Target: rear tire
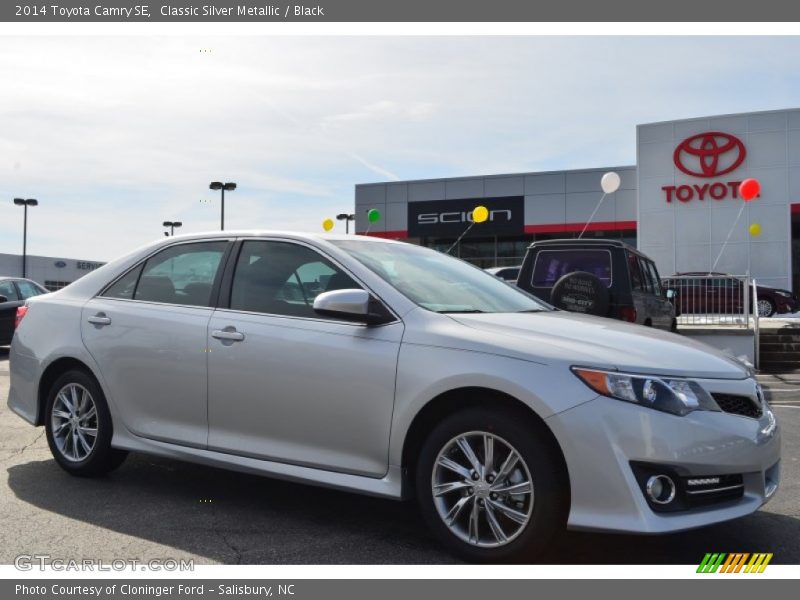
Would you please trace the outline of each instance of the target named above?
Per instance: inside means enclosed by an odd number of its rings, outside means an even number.
[[[435,427],[423,444],[416,467],[415,482],[417,499],[424,518],[433,532],[450,551],[469,561],[480,562],[512,562],[529,561],[545,551],[556,534],[565,528],[569,503],[568,486],[560,457],[543,429],[511,413],[478,408],[472,408],[450,415]],[[516,453],[517,460],[511,469],[507,466],[512,453]],[[487,447],[491,447],[491,458],[487,459]],[[467,456],[472,449],[472,460]]]
[[[51,452],[59,466],[72,475],[90,477],[106,474],[119,466],[127,456],[127,452],[110,447],[114,428],[104,395],[94,378],[84,371],[75,369],[65,372],[52,385],[47,400],[45,414],[45,426],[47,439]]]

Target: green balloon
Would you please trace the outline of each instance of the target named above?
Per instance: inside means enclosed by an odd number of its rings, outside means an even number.
[[[375,223],[379,221],[381,217],[380,213],[378,210],[373,208],[374,209],[369,209],[367,213],[368,222],[371,223]]]

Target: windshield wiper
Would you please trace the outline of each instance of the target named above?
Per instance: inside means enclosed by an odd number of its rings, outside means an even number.
[[[454,314],[475,313],[484,313],[485,311],[477,309],[462,309],[460,310],[451,310],[435,311],[444,314]]]

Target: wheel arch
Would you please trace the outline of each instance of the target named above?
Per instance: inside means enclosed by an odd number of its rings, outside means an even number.
[[[47,401],[47,397],[53,384],[63,373],[75,369],[81,370],[85,372],[95,380],[102,389],[97,378],[89,365],[79,359],[73,357],[65,356],[52,361],[45,369],[39,379],[37,398],[37,412],[36,425],[44,425],[44,419],[45,405]]]
[[[404,438],[401,457],[403,477],[403,498],[410,497],[413,493],[414,479],[413,475],[416,464],[416,458],[423,443],[436,424],[449,415],[464,409],[480,407],[505,411],[515,415],[529,424],[534,432],[546,439],[554,451],[554,455],[558,461],[568,498],[571,498],[568,467],[561,447],[547,423],[529,406],[511,395],[494,389],[471,386],[452,389],[439,394],[424,405],[413,418]]]

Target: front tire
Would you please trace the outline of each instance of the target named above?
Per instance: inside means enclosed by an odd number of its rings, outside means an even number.
[[[103,392],[93,377],[81,370],[70,370],[59,377],[51,387],[47,400],[45,416],[45,425],[48,444],[56,462],[71,475],[89,477],[102,475],[120,466],[128,453],[111,447],[113,428],[111,418]]]
[[[475,408],[451,415],[434,428],[424,443],[419,456],[415,477],[417,499],[423,516],[434,533],[449,550],[469,561],[482,562],[517,562],[533,559],[547,548],[556,533],[564,529],[568,508],[568,491],[559,456],[542,424],[538,426],[507,412]]]

